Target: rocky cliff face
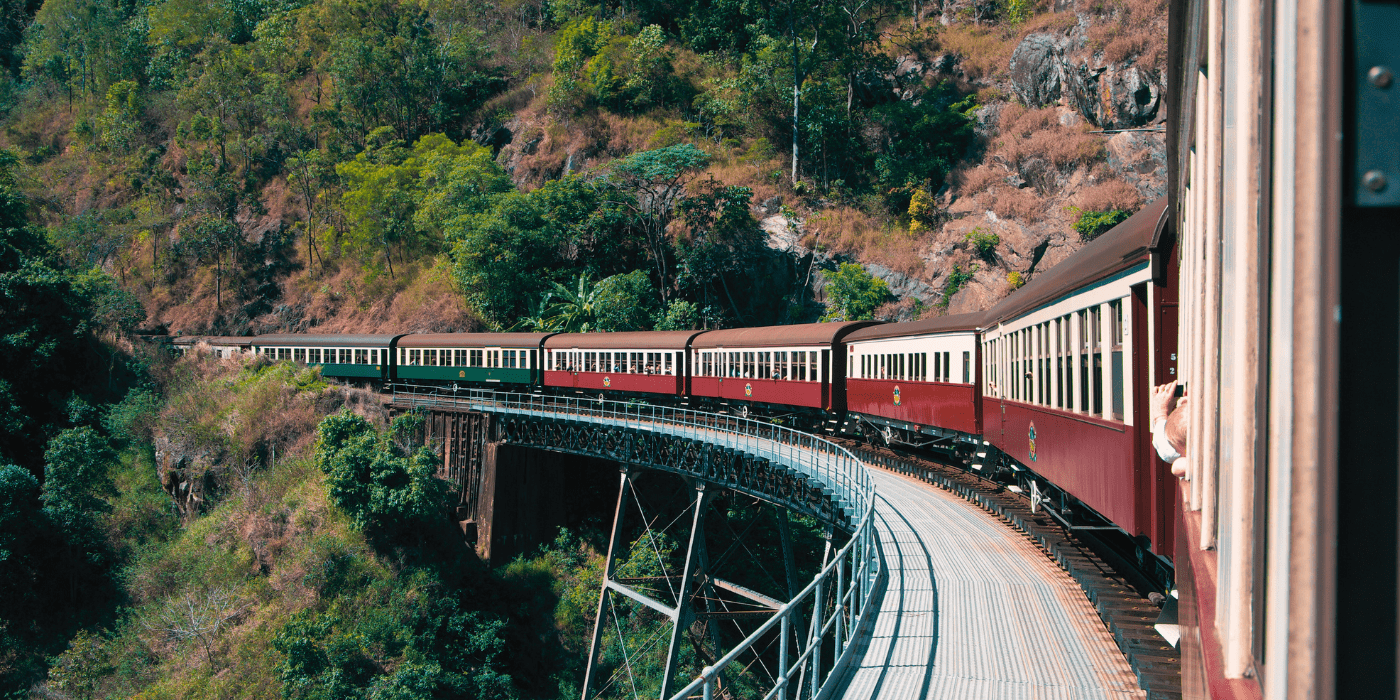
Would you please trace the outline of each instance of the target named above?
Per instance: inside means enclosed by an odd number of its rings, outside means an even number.
[[[949,301],[949,314],[987,309],[1011,291],[1015,272],[1024,283],[1077,251],[1084,243],[1072,227],[1080,211],[1134,210],[1167,192],[1162,108],[1165,92],[1166,5],[1155,1],[1079,2],[1057,0],[1054,12],[1036,17],[1017,32],[978,21],[978,3],[948,0],[937,15],[948,46],[961,30],[995,38],[1000,30],[1014,47],[1005,63],[985,66],[986,56],[956,48],[931,57],[898,56],[895,73],[903,82],[957,80],[984,95],[977,113],[978,148],[938,194],[940,225],[922,241],[923,274],[917,279],[887,279],[900,298],[937,302],[954,268],[975,273]],[[968,238],[991,234],[1000,239],[992,255],[979,255]],[[883,279],[891,277],[887,268],[867,262],[867,270]]]

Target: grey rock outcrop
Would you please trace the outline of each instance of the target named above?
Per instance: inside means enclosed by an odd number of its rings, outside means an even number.
[[[1064,55],[1069,42],[1068,38],[1042,33],[1037,33],[1026,36],[1015,49],[1010,60],[1009,71],[1014,91],[1026,105],[1038,108],[1057,103],[1061,98],[1065,64]]]
[[[939,291],[919,280],[877,264],[865,264],[865,268],[872,276],[885,282],[894,296],[900,299],[915,298],[927,303],[933,303],[939,296]]]
[[[1016,46],[1009,64],[1009,74],[1013,90],[1025,105],[1040,108],[1063,102],[1096,126],[1104,128],[1129,128],[1145,125],[1156,119],[1161,105],[1162,77],[1139,67],[1132,60],[1104,65],[1093,65],[1097,62],[1085,47],[1082,32],[1077,29],[1065,35],[1038,33],[1029,34]]]

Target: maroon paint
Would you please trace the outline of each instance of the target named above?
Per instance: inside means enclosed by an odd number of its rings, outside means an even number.
[[[692,377],[692,396],[719,398],[742,401],[799,406],[820,409],[829,408],[829,395],[823,382],[709,377]],[[746,392],[746,386],[751,388],[751,393]]]
[[[1001,412],[1004,407],[1003,431],[988,431],[987,440],[1013,458],[1072,495],[1125,530],[1133,531],[1136,525],[1135,472],[1133,459],[1136,431],[1134,427],[1078,414],[1005,400],[987,400],[986,410]],[[1036,460],[1030,460],[1028,427],[1033,421],[1036,429]]]
[[[1152,316],[1157,344],[1151,359],[1155,364],[1157,381],[1164,383],[1177,378],[1179,292],[1179,247],[1175,245],[1174,231],[1169,220],[1161,242],[1165,246],[1170,246],[1160,278],[1154,279]],[[1179,517],[1180,501],[1177,497],[1177,477],[1171,474],[1169,466],[1157,456],[1149,442],[1148,458],[1157,477],[1155,506],[1157,510],[1156,520],[1166,533],[1161,546],[1154,549],[1160,554],[1175,555],[1175,530],[1171,525]],[[1163,253],[1159,250],[1155,255],[1160,257]]]
[[[928,426],[934,426],[976,435],[975,387],[969,384],[861,379],[847,379],[847,403],[848,411]],[[900,404],[895,406],[893,396],[896,385],[900,391]]]
[[[590,372],[571,372],[550,370],[545,372],[545,386],[561,388],[574,388],[592,391],[614,391],[679,395],[683,388],[683,377],[671,375],[656,375]],[[606,378],[608,385],[604,384]]]

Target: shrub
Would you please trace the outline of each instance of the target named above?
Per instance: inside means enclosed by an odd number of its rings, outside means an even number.
[[[937,211],[935,197],[926,187],[919,187],[911,197],[908,212],[910,219],[910,233],[916,235],[936,223]]]
[[[1073,225],[1074,230],[1078,232],[1083,240],[1090,241],[1129,218],[1130,214],[1122,210],[1100,211],[1083,211],[1072,209],[1077,214],[1077,218]]]
[[[822,273],[826,282],[827,312],[823,321],[846,321],[869,320],[873,318],[874,311],[890,297],[888,285],[882,280],[875,278],[860,265],[852,263],[842,263],[838,270]]]
[[[689,330],[699,328],[701,321],[700,308],[694,303],[684,300],[677,299],[671,301],[664,314],[658,312],[655,329],[659,331],[678,330]]]
[[[960,265],[954,265],[946,283],[939,304],[940,308],[947,308],[952,298],[966,283],[972,279],[979,268],[975,264],[964,270]]]
[[[1020,272],[1013,271],[1008,273],[1007,280],[1013,290],[1021,287],[1025,284],[1026,280]]]
[[[971,243],[978,256],[990,262],[995,254],[996,248],[1001,242],[998,234],[986,232],[979,227],[972,230],[965,235],[965,240]]]

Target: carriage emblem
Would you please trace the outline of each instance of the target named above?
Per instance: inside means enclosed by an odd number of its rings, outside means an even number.
[[[610,387],[610,381],[611,381],[609,376],[605,376],[603,382],[604,386],[606,387]]]
[[[896,385],[893,390],[893,401],[894,405],[898,406],[901,404],[901,400],[900,389],[898,385]]]
[[[463,370],[459,370],[459,378],[464,378],[465,376],[465,371]]]
[[[751,397],[753,392],[752,383],[746,383],[745,388],[745,393],[746,397]]]
[[[1036,461],[1036,440],[1037,436],[1035,427],[1032,421],[1029,426],[1028,434],[1029,450],[1029,461]]]

